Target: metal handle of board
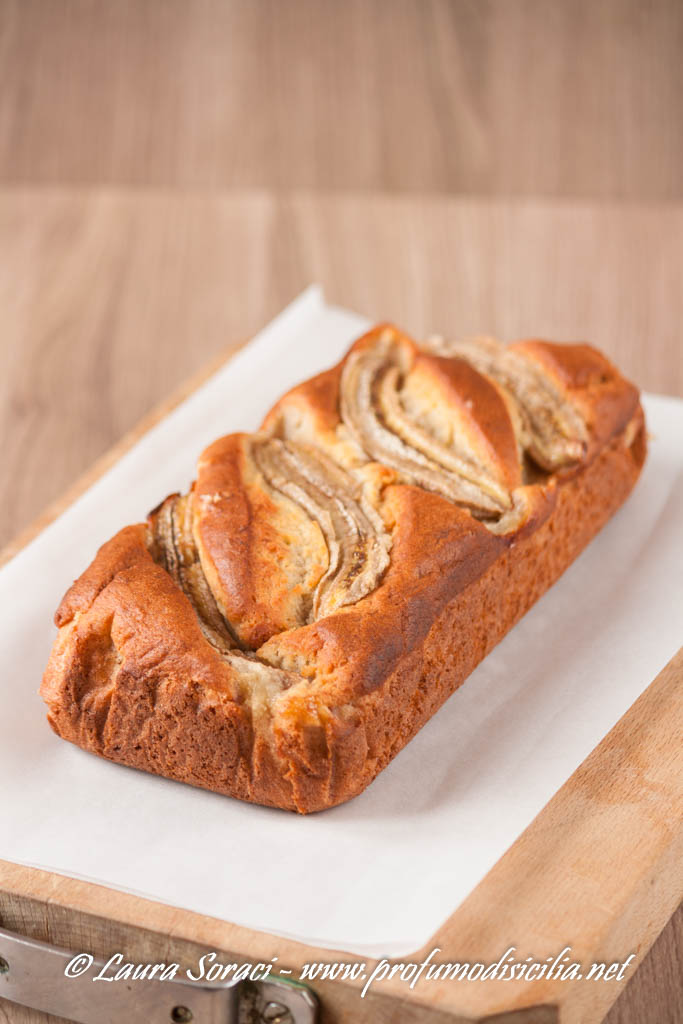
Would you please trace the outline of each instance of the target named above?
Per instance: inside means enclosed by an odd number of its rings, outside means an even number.
[[[30,1008],[43,1011],[82,1024],[232,1024],[316,1024],[318,1017],[318,1000],[309,988],[299,983],[276,978],[255,982],[196,982],[180,977],[163,981],[153,978],[92,982],[106,962],[95,959],[84,973],[76,977],[68,977],[64,971],[74,958],[74,953],[0,928],[0,997]]]

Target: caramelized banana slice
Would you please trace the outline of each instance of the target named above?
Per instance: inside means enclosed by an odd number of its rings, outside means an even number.
[[[480,372],[491,377],[512,394],[520,413],[520,443],[534,461],[545,470],[553,471],[581,460],[585,453],[588,437],[585,423],[575,406],[565,398],[546,374],[523,354],[507,348],[497,341],[489,338],[478,338],[469,340],[449,342],[439,340],[433,343],[434,350],[442,354],[464,358]]]
[[[361,498],[359,483],[321,452],[302,445],[276,439],[265,439],[252,442],[252,454],[260,470],[270,486],[296,502],[318,523],[325,538],[329,554],[328,569],[316,587],[313,603],[313,614],[315,618],[329,614],[341,606],[355,603],[374,589],[389,563],[390,539],[377,512]]]
[[[477,517],[486,518],[498,516],[511,504],[509,496],[493,479],[485,475],[459,453],[446,447],[413,422],[400,403],[400,379],[407,370],[403,353],[398,345],[392,345],[391,338],[381,339],[375,346],[352,351],[345,364],[341,381],[340,396],[341,418],[358,446],[373,459],[397,471],[405,481],[443,495],[455,503],[467,506]]]
[[[196,611],[202,631],[209,641],[223,654],[239,646],[230,625],[220,611],[202,569],[193,537],[191,519],[191,495],[171,495],[150,516],[150,524],[159,561],[190,600]]]
[[[192,532],[191,496],[170,495],[149,517],[155,557],[171,576],[176,584],[188,597],[194,608],[203,634],[235,671],[234,681],[245,699],[249,700],[254,718],[269,714],[270,704],[275,697],[299,679],[288,672],[260,661],[253,653],[240,649],[232,628],[219,609],[202,570]]]
[[[396,366],[390,366],[380,377],[377,392],[378,409],[386,425],[409,446],[428,458],[439,466],[473,484],[480,492],[476,497],[477,506],[484,510],[487,496],[502,510],[510,507],[512,503],[509,492],[489,473],[474,461],[466,451],[457,449],[456,445],[447,446],[421,427],[404,410],[400,396],[400,372]]]

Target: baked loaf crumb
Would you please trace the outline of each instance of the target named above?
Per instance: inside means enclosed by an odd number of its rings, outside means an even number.
[[[219,439],[200,456],[196,481],[187,495],[172,494],[141,524],[126,527],[104,546],[62,600],[55,618],[59,631],[41,687],[51,725],[59,735],[105,758],[245,800],[307,813],[332,806],[361,793],[509,629],[560,575],[625,499],[640,473],[647,445],[638,392],[591,346],[528,341],[505,347],[489,338],[418,345],[391,325],[380,325],[356,342],[340,364],[293,389],[274,406],[257,434],[235,434]]]

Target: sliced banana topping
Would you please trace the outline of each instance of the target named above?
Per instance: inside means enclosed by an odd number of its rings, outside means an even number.
[[[386,425],[410,447],[421,453],[437,465],[461,478],[463,487],[467,481],[478,489],[471,492],[472,507],[486,509],[486,496],[490,498],[497,510],[509,508],[512,503],[508,490],[463,448],[459,448],[455,437],[452,446],[444,444],[416,423],[404,410],[400,396],[400,373],[397,367],[391,366],[381,376],[377,391],[378,408]]]
[[[299,680],[291,673],[261,662],[255,654],[241,649],[230,624],[221,613],[202,570],[192,533],[191,496],[171,495],[150,517],[155,556],[192,603],[203,634],[235,672],[234,681],[245,699],[249,699],[255,719],[267,713],[269,705],[275,696]]]
[[[465,506],[482,519],[496,517],[512,505],[509,493],[465,452],[446,446],[414,422],[402,406],[400,396],[400,381],[407,369],[401,365],[403,353],[400,348],[389,340],[370,348],[354,351],[348,358],[342,374],[340,404],[342,419],[358,446],[373,459],[391,467],[407,482],[443,495],[455,503]]]
[[[395,479],[424,488],[466,508],[496,534],[505,535],[519,530],[535,512],[543,513],[535,488],[507,486],[496,464],[488,465],[467,427],[467,414],[439,408],[436,418],[421,414],[410,386],[404,387],[416,359],[412,343],[387,330],[371,344],[357,346],[345,360],[340,381],[338,436],[342,436],[350,454],[347,469],[339,465],[337,448],[257,433],[246,440],[248,457],[275,498],[278,494],[295,503],[321,530],[329,557],[325,572],[322,545],[317,573],[305,587],[302,620],[312,622],[362,599],[377,587],[390,562],[391,537],[376,508],[381,486],[373,469],[382,469],[384,483]],[[583,417],[552,380],[523,352],[511,351],[490,338],[459,342],[432,342],[431,352],[466,360],[477,372],[493,380],[507,405],[516,437],[520,462],[527,453],[531,472],[541,476],[582,459],[589,438]],[[287,674],[266,666],[240,645],[235,632],[213,594],[202,569],[193,533],[192,495],[169,497],[150,518],[154,555],[192,602],[205,637],[236,669],[245,687],[262,695],[264,706],[291,681]],[[289,506],[284,508],[284,522],[306,522]],[[432,405],[447,401],[437,393]]]
[[[202,631],[215,648],[223,654],[239,646],[230,625],[220,611],[202,569],[193,537],[191,517],[191,496],[171,495],[151,518],[153,536],[159,560],[178,586],[183,590],[195,608]]]
[[[390,539],[378,514],[364,499],[358,482],[321,452],[308,446],[275,439],[253,439],[252,450],[254,460],[270,486],[299,504],[318,523],[325,538],[329,554],[329,566],[315,589],[312,612],[315,619],[324,616],[342,606],[355,603],[375,588],[389,563]]]
[[[479,338],[469,340],[450,342],[440,340],[433,342],[433,349],[441,354],[465,359],[480,372],[492,378],[512,394],[520,413],[519,429],[521,445],[538,465],[548,471],[553,471],[580,460],[584,455],[588,438],[585,422],[574,405],[567,401],[547,375],[522,353],[509,349],[494,339]]]

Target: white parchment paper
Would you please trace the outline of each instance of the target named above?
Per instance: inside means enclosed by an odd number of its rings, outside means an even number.
[[[255,928],[361,954],[400,955],[420,947],[463,900],[683,643],[683,401],[647,397],[646,409],[652,440],[647,466],[633,496],[589,548],[364,794],[347,805],[307,818],[246,804],[105,762],[56,738],[49,729],[37,690],[54,636],[52,614],[65,589],[90,561],[98,546],[122,525],[140,520],[167,493],[188,487],[200,449],[226,431],[256,428],[263,414],[287,387],[335,362],[366,323],[360,316],[326,306],[319,289],[309,289],[231,362],[150,433],[58,520],[0,572],[0,858],[52,869]]]

